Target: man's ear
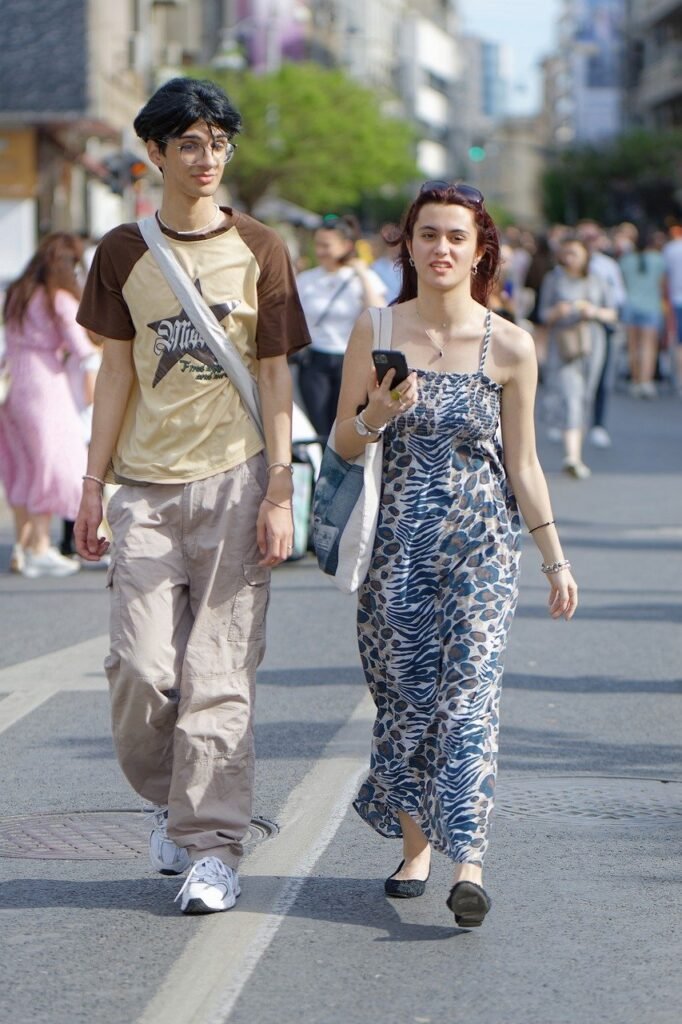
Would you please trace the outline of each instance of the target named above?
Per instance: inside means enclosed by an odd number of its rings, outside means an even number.
[[[148,140],[146,144],[147,152],[152,163],[158,167],[163,173],[162,163],[165,155],[162,153],[156,140]]]

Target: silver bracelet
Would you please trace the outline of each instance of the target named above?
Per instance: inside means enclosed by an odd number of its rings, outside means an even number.
[[[276,468],[283,468],[288,470],[293,476],[293,464],[290,462],[287,463],[283,462],[274,462],[266,466],[266,471],[268,474],[272,470]]]
[[[354,417],[354,421],[356,432],[362,436],[367,436],[371,434],[377,437],[381,437],[387,429],[387,423],[380,427],[376,427],[368,423],[365,419],[362,410]]]
[[[91,480],[98,483],[103,489],[105,486],[105,481],[98,477],[91,474],[86,474],[81,477],[83,481],[87,480]]]
[[[549,564],[542,563],[541,568],[541,572],[546,575],[550,575],[555,574],[565,569],[570,569],[572,564],[567,560],[559,561]]]

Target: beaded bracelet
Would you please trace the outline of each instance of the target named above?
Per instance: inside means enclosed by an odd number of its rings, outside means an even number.
[[[91,480],[98,483],[103,489],[105,486],[105,481],[98,477],[91,474],[86,474],[82,476],[82,480]]]
[[[549,564],[542,563],[541,568],[541,572],[546,575],[555,574],[565,569],[571,569],[570,561],[566,560],[564,561],[560,561]]]

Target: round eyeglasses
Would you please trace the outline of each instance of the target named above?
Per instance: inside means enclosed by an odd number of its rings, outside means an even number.
[[[432,191],[453,190],[468,201],[478,205],[483,205],[484,201],[484,195],[475,187],[465,183],[450,182],[443,180],[430,180],[423,183],[419,191],[420,195],[424,193]]]
[[[193,165],[199,163],[203,158],[205,152],[209,151],[214,160],[225,165],[231,161],[237,148],[236,144],[225,138],[213,138],[209,144],[204,144],[196,140],[166,140],[167,144],[172,142],[182,161],[187,165]]]

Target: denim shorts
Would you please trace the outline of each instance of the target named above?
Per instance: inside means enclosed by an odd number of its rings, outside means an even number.
[[[664,322],[663,313],[654,313],[629,306],[625,306],[622,313],[621,320],[625,325],[644,328],[653,328],[662,329]]]

